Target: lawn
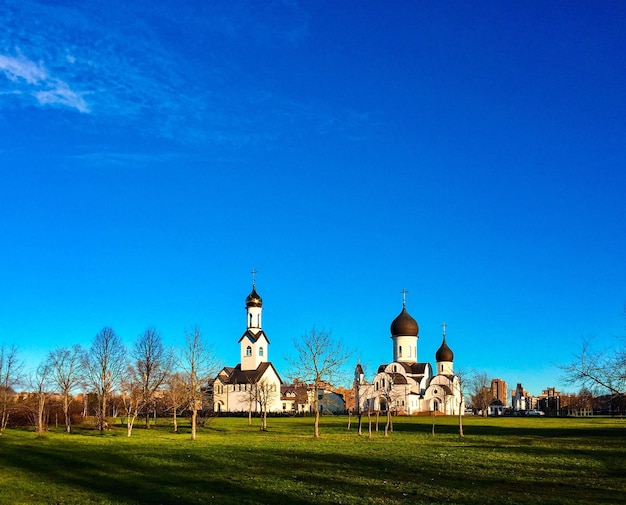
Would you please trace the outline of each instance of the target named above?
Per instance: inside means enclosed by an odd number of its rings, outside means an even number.
[[[257,418],[251,428],[245,418],[216,418],[198,431],[198,440],[192,442],[187,431],[176,435],[167,424],[146,430],[138,426],[129,439],[123,426],[101,434],[80,427],[70,436],[54,429],[42,438],[27,430],[7,430],[0,438],[0,504],[192,504],[203,503],[236,504],[429,504],[448,503],[471,504],[571,504],[626,503],[626,420],[603,418],[464,418],[466,437],[460,440],[454,418],[436,418],[436,435],[431,435],[431,417],[395,418],[394,431],[386,439],[381,431],[359,437],[354,426],[348,432],[345,417],[324,417],[321,421],[321,440],[312,439],[312,418],[269,418],[267,432],[259,432]]]

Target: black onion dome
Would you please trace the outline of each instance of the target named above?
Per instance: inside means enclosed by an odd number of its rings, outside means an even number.
[[[418,324],[414,318],[408,314],[405,307],[403,307],[402,312],[395,318],[391,324],[390,330],[392,336],[417,336],[419,329]]]
[[[452,362],[454,356],[452,350],[448,346],[444,337],[442,344],[435,354],[436,362]]]
[[[262,307],[262,299],[258,294],[256,291],[255,287],[253,287],[252,292],[247,296],[246,301],[246,307],[252,307],[250,306],[258,307]]]

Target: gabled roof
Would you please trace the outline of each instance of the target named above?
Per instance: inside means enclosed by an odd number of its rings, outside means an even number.
[[[241,371],[241,364],[238,364],[235,368],[225,367],[219,375],[219,379],[225,384],[255,384],[260,381],[266,371],[271,368],[274,372],[282,385],[283,382],[275,368],[271,362],[264,362],[259,365],[256,370]]]
[[[241,343],[244,338],[249,338],[252,342],[256,343],[263,335],[267,341],[269,345],[270,342],[267,336],[264,332],[263,330],[260,330],[256,333],[249,329],[244,332],[244,333],[237,343]]]
[[[399,373],[395,372],[397,373],[390,373],[388,374],[393,382],[393,384],[407,384],[406,376],[403,374]]]
[[[448,395],[453,395],[453,390],[447,385],[441,384],[437,384],[432,387],[438,387],[444,390],[444,392]]]
[[[428,363],[419,363],[411,362],[413,363],[402,362],[398,362],[399,365],[403,367],[406,373],[410,375],[425,375],[426,370],[429,365]],[[388,364],[381,364],[378,369],[378,373],[384,372]]]
[[[426,370],[429,365],[428,363],[408,363],[404,365],[407,372],[408,373],[415,375],[424,375],[426,372]]]

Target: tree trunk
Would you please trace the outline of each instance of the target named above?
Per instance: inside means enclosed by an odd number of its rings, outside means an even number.
[[[314,438],[320,438],[319,435],[319,420],[320,416],[319,409],[318,390],[317,383],[314,390],[315,398],[313,404],[313,405],[315,409],[314,432]]]
[[[362,414],[360,411],[358,414],[358,435],[361,436],[362,434]]]
[[[348,415],[348,419],[347,430],[350,430],[351,426],[351,413],[349,410]]]
[[[106,423],[105,419],[106,415],[106,402],[107,404],[106,394],[103,394],[101,398],[100,405],[100,409],[98,423],[98,430],[102,432],[105,428]]]
[[[391,422],[390,414],[390,410],[388,408],[387,413],[387,418],[385,426],[384,435],[384,437],[387,437],[388,435],[389,430]]]
[[[69,398],[67,394],[64,397],[63,409],[65,418],[66,432],[67,433],[71,433],[71,419],[69,413]]]
[[[194,409],[192,409],[191,424],[191,439],[195,441],[196,439],[196,431],[197,415],[197,411],[194,407]]]
[[[45,396],[39,393],[38,403],[37,420],[37,424],[36,429],[39,437],[43,436],[44,430],[44,418],[45,400]]]
[[[127,437],[131,437],[134,422],[137,416],[137,413],[130,415],[130,413],[127,417]]]
[[[432,419],[432,430],[431,432],[432,436],[435,436],[435,415],[433,410]]]
[[[174,432],[176,433],[178,432],[177,415],[177,410],[178,409],[174,408],[173,413],[173,422]]]
[[[319,409],[317,409],[315,414],[314,431],[314,437],[316,438],[320,438],[319,433],[319,420],[320,416]]]
[[[369,430],[368,437],[368,438],[372,439],[372,426],[371,411],[368,410],[368,421],[369,427],[368,432]]]

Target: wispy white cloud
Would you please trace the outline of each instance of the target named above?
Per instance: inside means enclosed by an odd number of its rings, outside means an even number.
[[[28,94],[32,96],[42,105],[55,105],[64,106],[75,109],[83,113],[89,112],[90,108],[80,93],[73,91],[67,82],[50,75],[41,61],[37,62],[30,60],[20,52],[15,56],[0,55],[0,70],[17,88],[5,93],[22,94]]]
[[[35,84],[48,78],[48,75],[41,63],[36,63],[28,59],[21,54],[16,57],[11,57],[4,55],[0,55],[0,68],[8,79],[14,82],[18,82],[22,80],[29,84]]]
[[[48,89],[35,92],[33,94],[42,105],[50,104],[57,105],[63,105],[68,107],[77,109],[79,112],[86,113],[90,112],[90,109],[86,102],[80,94],[73,92],[65,82],[54,79],[48,82],[53,85]]]
[[[80,123],[83,133],[94,125],[100,131],[127,137],[133,135],[143,140],[156,138],[191,146],[217,145],[238,152],[249,146],[284,146],[286,139],[312,134],[328,135],[367,130],[369,122],[358,120],[358,114],[318,100],[309,100],[274,85],[275,75],[249,64],[248,48],[292,48],[308,37],[308,16],[296,4],[286,0],[265,4],[250,3],[244,10],[227,4],[202,4],[201,10],[184,8],[176,11],[177,23],[171,24],[171,9],[147,9],[147,2],[120,2],[105,16],[88,2],[62,6],[35,0],[12,0],[14,8],[0,18],[0,92],[14,92],[22,102],[28,98],[43,106],[62,107],[90,114],[90,122]],[[241,54],[243,58],[233,58],[232,54]],[[32,30],[23,29],[30,24],[34,25]]]

